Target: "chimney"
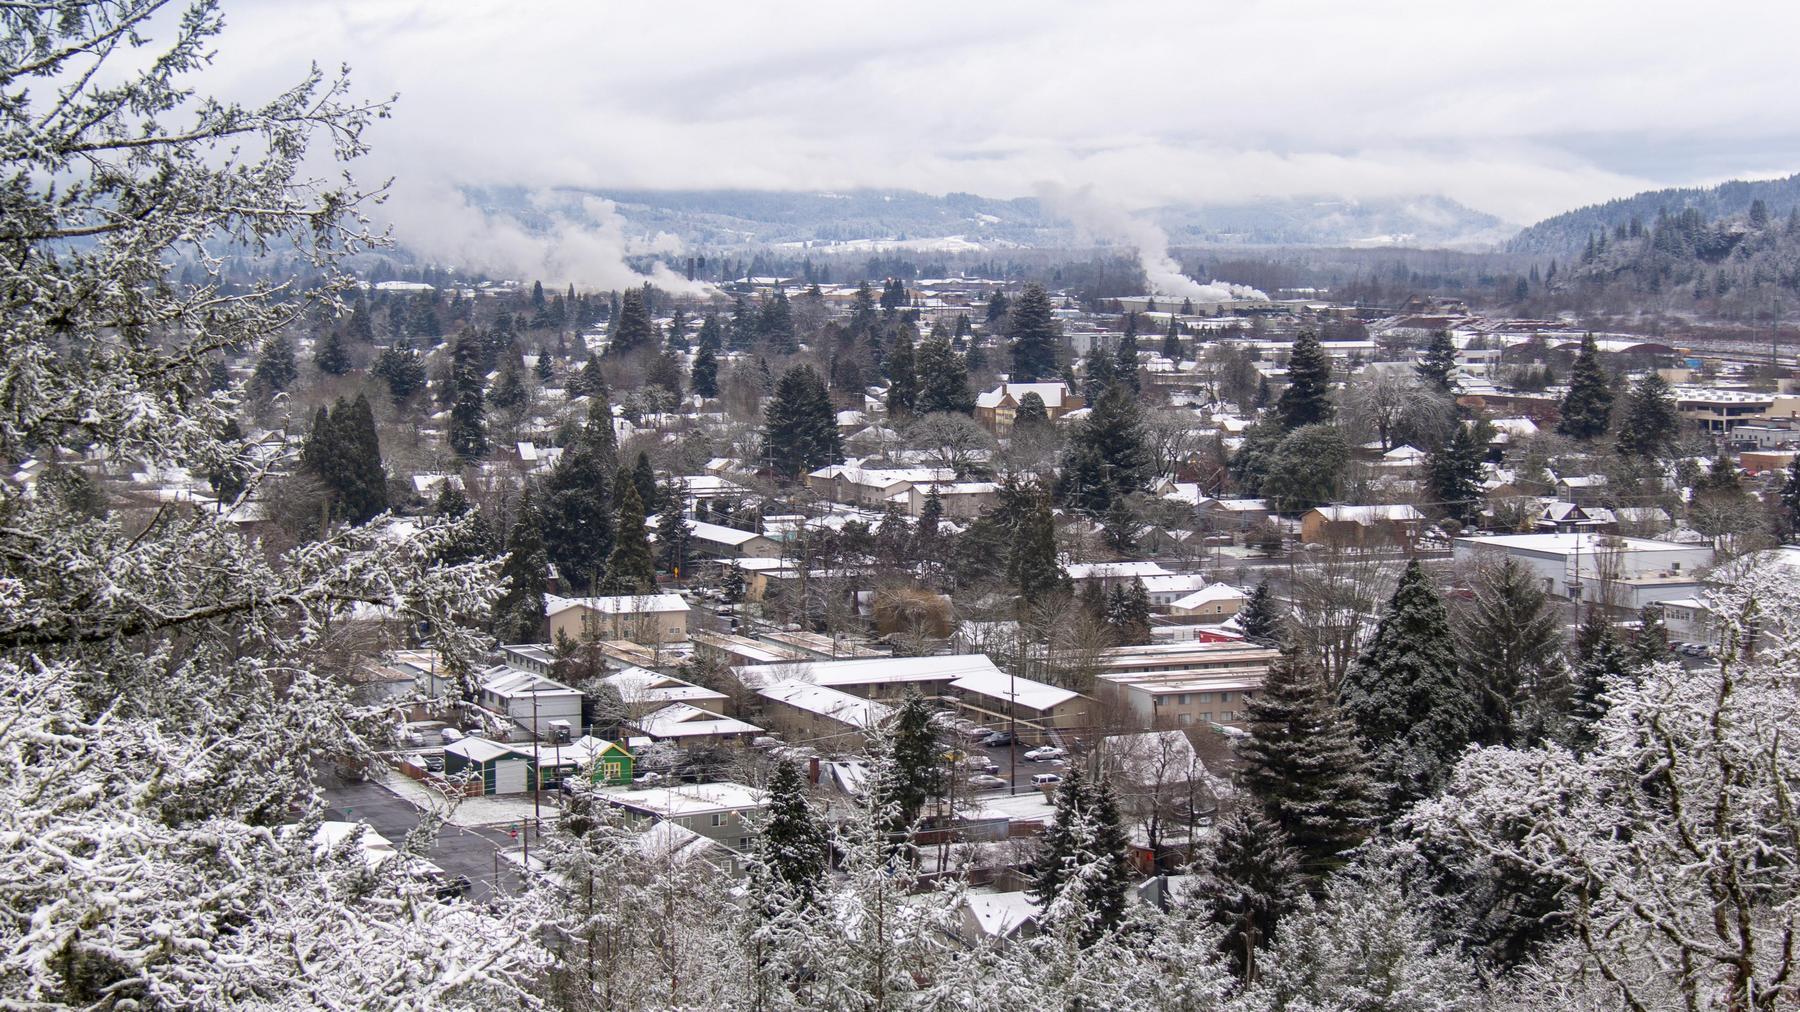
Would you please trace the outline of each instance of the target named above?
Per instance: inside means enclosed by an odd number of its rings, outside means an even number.
[[[820,759],[816,756],[809,758],[809,770],[808,775],[810,783],[816,786],[820,781]]]

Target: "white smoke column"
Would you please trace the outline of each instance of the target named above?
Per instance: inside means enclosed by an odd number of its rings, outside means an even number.
[[[411,186],[397,192],[387,206],[398,244],[432,260],[517,280],[541,280],[552,288],[572,284],[584,290],[611,290],[651,283],[664,290],[680,294],[703,296],[716,293],[709,283],[692,282],[658,261],[647,275],[636,271],[625,261],[628,255],[680,253],[679,239],[663,233],[645,240],[627,237],[624,222],[611,201],[590,197],[581,200],[581,218],[556,210],[547,196],[533,194],[532,203],[545,210],[552,221],[548,229],[529,230],[513,218],[474,206],[458,188],[446,182]]]
[[[1076,191],[1053,183],[1039,183],[1036,188],[1041,203],[1052,213],[1069,219],[1080,234],[1090,240],[1128,245],[1134,248],[1153,294],[1213,303],[1239,299],[1267,299],[1264,293],[1252,287],[1217,281],[1202,283],[1186,276],[1168,253],[1169,242],[1166,233],[1153,222],[1133,216],[1122,209],[1099,199],[1087,185]]]

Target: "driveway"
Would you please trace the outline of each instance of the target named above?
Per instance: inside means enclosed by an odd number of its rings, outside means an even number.
[[[516,853],[521,844],[510,835],[510,826],[466,827],[447,823],[441,827],[436,843],[425,856],[452,877],[465,875],[473,885],[468,898],[479,903],[493,897],[497,882],[501,893],[517,894],[521,885],[518,863],[503,860],[497,851],[508,848]],[[328,819],[363,822],[398,846],[419,823],[419,811],[412,803],[375,781],[338,781],[328,781],[322,791],[329,807]],[[547,830],[552,821],[544,819]],[[530,841],[535,849],[536,835]]]

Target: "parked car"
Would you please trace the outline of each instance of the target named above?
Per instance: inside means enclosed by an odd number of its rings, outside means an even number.
[[[1053,746],[1043,746],[1026,751],[1022,758],[1034,762],[1061,759],[1066,757],[1068,753],[1065,749]]]
[[[997,731],[988,734],[982,741],[983,745],[990,748],[1010,746],[1013,742],[1013,737],[1010,732],[1002,731]]]
[[[1059,784],[1063,780],[1060,775],[1052,773],[1038,774],[1032,777],[1032,783],[1034,787],[1040,787]]]
[[[1007,781],[1000,777],[989,774],[981,773],[970,777],[968,782],[971,787],[979,789],[999,789],[1007,786]]]
[[[959,764],[966,768],[979,773],[993,773],[999,769],[999,765],[986,755],[969,755],[960,760]]]
[[[442,755],[433,754],[424,756],[424,766],[427,771],[433,773],[443,773],[445,768],[444,761]]]
[[[458,874],[453,878],[437,877],[434,881],[434,896],[440,900],[449,900],[464,896],[470,892],[473,885],[467,876]]]

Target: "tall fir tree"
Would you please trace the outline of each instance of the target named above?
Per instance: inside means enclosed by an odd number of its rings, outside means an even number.
[[[1018,591],[1021,605],[1028,608],[1070,591],[1070,580],[1058,561],[1053,520],[1051,515],[1048,496],[1039,492],[1032,497],[1028,514],[1017,518],[1007,561],[1007,579]]]
[[[297,377],[298,373],[292,341],[285,332],[278,332],[267,340],[253,372],[253,384],[262,396],[270,397],[277,393],[287,390]]]
[[[1619,425],[1618,450],[1622,455],[1651,460],[1668,455],[1679,435],[1681,422],[1672,388],[1659,373],[1653,370],[1644,374],[1633,386],[1627,398],[1624,414]]]
[[[515,519],[506,539],[506,557],[499,574],[501,593],[493,608],[492,620],[493,635],[502,643],[538,642],[543,638],[545,626],[545,596],[549,561],[542,536],[541,521],[528,486],[521,495]]]
[[[336,329],[328,329],[318,340],[315,348],[314,365],[323,373],[334,376],[341,376],[350,371],[352,363],[342,337]]]
[[[887,407],[890,417],[904,417],[912,412],[918,398],[918,381],[915,354],[910,328],[902,327],[896,332],[892,348],[886,360],[889,382],[887,394]]]
[[[1634,660],[1611,622],[1601,608],[1590,610],[1579,631],[1577,665],[1571,690],[1567,719],[1562,740],[1567,747],[1579,754],[1588,751],[1596,744],[1595,729],[1606,710],[1606,694],[1610,685],[1635,673]]]
[[[519,356],[509,352],[502,357],[498,372],[486,396],[487,403],[497,410],[509,415],[518,415],[528,406],[529,392],[525,382],[523,365]]]
[[[1371,758],[1371,770],[1386,789],[1391,811],[1440,787],[1457,757],[1472,740],[1481,720],[1478,694],[1458,660],[1444,602],[1417,559],[1409,562],[1368,644],[1346,674],[1340,693],[1341,709],[1349,717]]]
[[[448,438],[452,451],[464,461],[475,460],[486,455],[489,447],[484,418],[485,409],[483,356],[475,332],[465,330],[457,338],[453,348],[451,379],[451,402]]]
[[[758,335],[769,344],[770,349],[779,354],[789,354],[798,349],[791,305],[783,288],[777,286],[771,297],[763,301],[758,321]]]
[[[1414,367],[1420,378],[1431,388],[1447,394],[1454,393],[1456,385],[1453,378],[1457,363],[1456,350],[1448,331],[1441,330],[1434,333],[1421,360]]]
[[[1428,456],[1426,464],[1427,485],[1439,513],[1462,524],[1469,524],[1478,516],[1482,503],[1482,450],[1467,425],[1456,424],[1445,444]]]
[[[1475,736],[1481,743],[1514,746],[1540,745],[1559,725],[1568,707],[1569,683],[1563,657],[1565,646],[1560,619],[1552,610],[1532,571],[1510,556],[1481,570],[1474,581],[1474,591],[1460,622],[1460,653],[1469,678],[1480,692],[1481,710]]]
[[[1041,396],[1035,391],[1029,391],[1020,399],[1014,414],[1012,429],[1013,434],[1023,434],[1038,431],[1048,431],[1050,424],[1046,405]]]
[[[823,381],[809,365],[796,365],[783,374],[765,408],[764,442],[770,466],[777,475],[791,480],[819,467],[842,462],[842,444],[835,413]]]
[[[1093,516],[1103,516],[1117,498],[1139,490],[1152,478],[1152,459],[1137,399],[1122,383],[1108,388],[1074,432],[1062,479],[1064,499]]]
[[[917,357],[919,388],[915,409],[920,414],[944,412],[968,414],[974,409],[974,398],[969,385],[969,370],[964,358],[953,349],[949,340],[938,330],[934,331],[920,346]]]
[[[703,342],[695,353],[690,370],[689,387],[693,393],[703,398],[710,399],[718,396],[718,366],[715,351],[709,344]]]
[[[646,348],[655,346],[657,342],[650,316],[644,302],[644,296],[641,288],[633,287],[625,290],[622,294],[619,313],[613,322],[613,331],[607,349],[610,355],[625,355]]]
[[[1129,389],[1134,395],[1140,392],[1139,367],[1139,348],[1135,326],[1135,313],[1131,318],[1133,323],[1127,327],[1116,347],[1113,371],[1117,381]]]
[[[766,917],[789,910],[804,911],[812,909],[825,894],[830,846],[826,829],[808,797],[806,780],[793,762],[784,759],[777,762],[766,787],[767,802],[759,835],[754,840],[749,872],[752,894],[760,897],[764,905],[760,912]]]
[[[617,511],[612,550],[606,561],[605,574],[597,590],[601,595],[633,595],[651,593],[655,588],[655,568],[647,533],[643,505],[635,486],[622,471],[625,480],[616,480]]]
[[[1372,791],[1364,757],[1349,723],[1331,698],[1319,667],[1292,649],[1285,649],[1266,674],[1263,687],[1245,702],[1246,737],[1239,742],[1243,783],[1300,854],[1301,868],[1315,884],[1344,862],[1344,852],[1362,842],[1371,827]]]
[[[1330,422],[1335,411],[1331,399],[1331,362],[1314,333],[1308,329],[1298,334],[1288,362],[1288,382],[1280,396],[1275,409],[1282,428],[1289,432],[1304,426]]]
[[[657,497],[659,505],[656,547],[658,566],[678,579],[684,572],[690,557],[693,531],[687,516],[687,488],[679,479],[672,477],[659,488]]]
[[[1653,603],[1644,606],[1639,613],[1638,627],[1634,634],[1630,651],[1632,662],[1638,670],[1645,670],[1658,663],[1668,661],[1670,652],[1670,638],[1660,605]]]
[[[885,752],[887,774],[881,787],[881,804],[891,807],[891,821],[887,828],[890,833],[902,833],[917,822],[929,802],[942,794],[946,775],[939,758],[943,751],[931,722],[932,708],[920,695],[910,693],[901,703],[880,746]]]
[[[371,372],[386,383],[392,398],[396,403],[404,403],[427,386],[427,371],[422,357],[415,351],[397,342],[385,348],[377,358]]]
[[[1607,432],[1614,398],[1610,380],[1600,362],[1598,348],[1591,333],[1585,335],[1571,372],[1568,389],[1561,403],[1557,431],[1578,441],[1590,441]]]
[[[928,541],[936,537],[944,515],[942,497],[934,483],[928,488],[917,524],[917,532],[920,539]]]
[[[614,544],[614,500],[612,484],[616,463],[616,445],[610,408],[598,399],[591,401],[589,415],[577,437],[571,441],[544,481],[541,528],[549,561],[555,565],[565,586],[574,592],[584,592],[593,586]]]
[[[1176,318],[1172,315],[1162,343],[1161,355],[1173,363],[1179,364],[1183,355],[1179,324]]]
[[[1081,393],[1084,399],[1089,405],[1097,403],[1100,398],[1116,381],[1116,359],[1097,340],[1090,348],[1083,365]]]
[[[1028,893],[1040,909],[1040,921],[1050,930],[1066,930],[1083,945],[1090,945],[1119,924],[1123,917],[1130,879],[1125,852],[1127,841],[1111,790],[1104,782],[1092,781],[1076,763],[1056,788],[1054,821],[1040,836]]]
[[[339,401],[332,422],[339,432],[342,449],[341,465],[343,470],[337,479],[343,516],[354,524],[361,524],[388,509],[387,477],[380,451],[378,431],[371,407],[365,395],[359,394],[353,402]]]
[[[1256,805],[1239,805],[1216,825],[1211,849],[1197,863],[1194,894],[1205,907],[1208,918],[1223,929],[1220,945],[1238,979],[1251,984],[1257,978],[1259,953],[1268,946],[1282,916],[1295,908],[1304,894],[1299,856],[1283,830]]]
[[[1268,583],[1266,579],[1258,583],[1247,599],[1244,606],[1237,616],[1238,625],[1246,641],[1265,646],[1276,646],[1285,639],[1283,625],[1286,618]]]
[[[1014,382],[1036,382],[1054,377],[1058,372],[1057,355],[1058,332],[1049,296],[1041,285],[1033,283],[1027,286],[1010,308],[1009,315],[1012,343],[1012,368],[1009,378]]]
[[[1777,499],[1778,519],[1783,528],[1784,537],[1790,540],[1800,537],[1800,455],[1796,455],[1790,462],[1776,494]]]

